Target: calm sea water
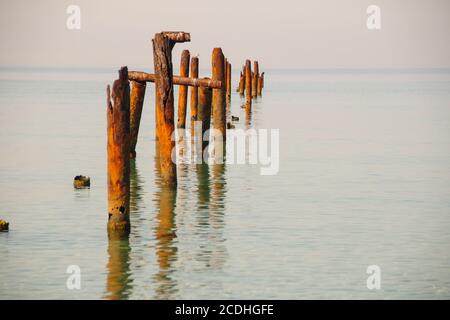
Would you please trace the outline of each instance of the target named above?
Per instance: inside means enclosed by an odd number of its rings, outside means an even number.
[[[291,298],[372,298],[376,299],[411,298],[450,298],[450,70],[320,70],[298,71],[266,70],[266,87],[262,98],[254,102],[251,126],[255,128],[280,128],[280,170],[276,176],[260,176],[258,165],[195,166],[185,165],[178,167],[179,185],[176,192],[161,191],[155,169],[154,112],[154,85],[147,87],[136,160],[132,165],[131,182],[132,201],[131,216],[132,230],[128,241],[108,240],[107,231],[105,86],[117,77],[116,70],[23,69],[5,68],[0,70],[0,218],[10,221],[10,233],[0,233],[0,298],[127,299]],[[68,265],[78,265],[81,269],[81,290],[69,290],[66,286]],[[366,286],[368,265],[378,265],[381,269],[381,290],[369,290]],[[240,97],[233,91],[230,113],[240,117],[238,128],[246,127]],[[72,179],[77,174],[90,175],[92,186],[86,190],[73,190]],[[238,84],[234,73],[233,88]]]

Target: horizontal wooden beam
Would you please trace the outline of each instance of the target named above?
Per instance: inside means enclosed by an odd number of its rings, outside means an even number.
[[[172,41],[175,42],[190,42],[190,33],[178,31],[165,31],[161,33]]]
[[[221,89],[222,85],[221,81],[212,80],[207,78],[200,79],[196,78],[182,77],[174,75],[173,78],[173,84],[178,85],[183,85],[197,87],[204,87],[208,88]],[[155,74],[148,73],[136,71],[129,71],[128,76],[130,81],[147,82],[155,82],[155,78],[156,78]]]

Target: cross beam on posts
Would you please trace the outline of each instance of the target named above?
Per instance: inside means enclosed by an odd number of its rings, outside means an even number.
[[[222,81],[213,80],[204,78],[203,79],[184,77],[174,75],[172,81],[172,85],[181,85],[195,87],[203,87],[207,88],[218,89],[222,88]],[[155,74],[137,71],[129,71],[128,76],[130,81],[147,82],[155,82],[156,78]]]

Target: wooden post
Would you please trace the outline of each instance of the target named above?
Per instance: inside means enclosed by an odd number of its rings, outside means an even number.
[[[245,87],[246,101],[246,105],[251,107],[252,97],[252,87],[251,64],[250,60],[246,60],[245,71]]]
[[[252,76],[252,97],[256,97],[257,95],[257,87],[259,75],[259,70],[258,61],[254,61],[254,72]]]
[[[261,96],[262,88],[262,83],[263,79],[260,75],[260,77],[258,77],[257,90],[257,95],[260,96]]]
[[[130,228],[129,212],[130,192],[130,96],[130,92],[127,67],[122,67],[119,71],[119,79],[114,81],[111,94],[109,85],[107,88],[107,150],[108,168],[107,173],[108,179],[108,231],[117,231],[128,235]]]
[[[215,157],[216,161],[223,161],[224,152],[225,148],[226,136],[226,100],[225,95],[224,62],[224,56],[222,52],[221,48],[214,48],[212,55],[212,80],[221,81],[222,85],[222,89],[213,89],[212,98],[213,127],[217,134],[221,134],[221,137],[216,137],[214,142],[218,142],[221,138],[222,143],[216,143],[214,148],[215,152]]]
[[[226,94],[228,89],[227,88],[228,83],[227,82],[227,75],[228,67],[227,69],[228,63],[228,61],[226,57],[224,55],[224,74],[225,86],[222,88],[225,90],[225,94],[226,98],[227,96]]]
[[[179,89],[178,110],[178,120],[177,127],[185,129],[186,117],[187,97],[188,89],[187,85],[180,85]],[[180,77],[189,77],[189,68],[190,54],[188,50],[183,50],[181,55],[180,72]]]
[[[160,145],[161,179],[162,184],[170,186],[177,186],[177,180],[176,165],[172,158],[172,151],[175,147],[175,141],[171,140],[174,130],[174,106],[173,83],[172,50],[175,42],[182,42],[190,40],[190,35],[182,32],[174,32],[170,33],[164,32],[162,33],[156,33],[153,40],[153,44],[155,79],[156,114],[158,129],[158,137]]]
[[[264,72],[262,72],[261,77],[262,81],[261,79],[261,89],[265,88],[264,87]]]
[[[230,98],[231,96],[231,65],[228,61],[227,63],[226,82],[226,92],[227,98]]]
[[[191,87],[190,93],[191,95],[190,102],[191,124],[191,138],[193,138],[195,133],[195,128],[194,130],[195,122],[196,120],[197,122],[198,104],[198,87]],[[191,67],[190,78],[197,79],[199,75],[198,66],[199,68],[199,61],[198,57],[192,57],[191,60]]]
[[[142,82],[132,81],[131,84],[130,109],[130,157],[135,159],[136,155],[136,147],[138,136],[143,105],[146,87],[146,83]]]
[[[197,133],[196,139],[196,143],[202,146],[200,151],[202,155],[207,155],[207,151],[205,151],[208,146],[209,142],[208,140],[204,141],[205,133],[210,130],[211,109],[212,95],[212,89],[208,88],[201,87],[199,90],[198,115],[198,121],[201,121],[201,131]],[[206,162],[208,160],[203,157],[202,159]]]
[[[240,96],[243,96],[244,95],[245,87],[245,73],[241,72],[240,77],[239,87],[238,89]]]

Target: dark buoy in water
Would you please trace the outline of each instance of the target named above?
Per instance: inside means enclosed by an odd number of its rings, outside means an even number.
[[[5,232],[9,231],[9,222],[8,222],[4,220],[0,219],[0,232]]]
[[[78,175],[74,177],[74,179],[73,184],[74,188],[78,189],[82,188],[86,188],[90,187],[90,177],[81,175]]]

